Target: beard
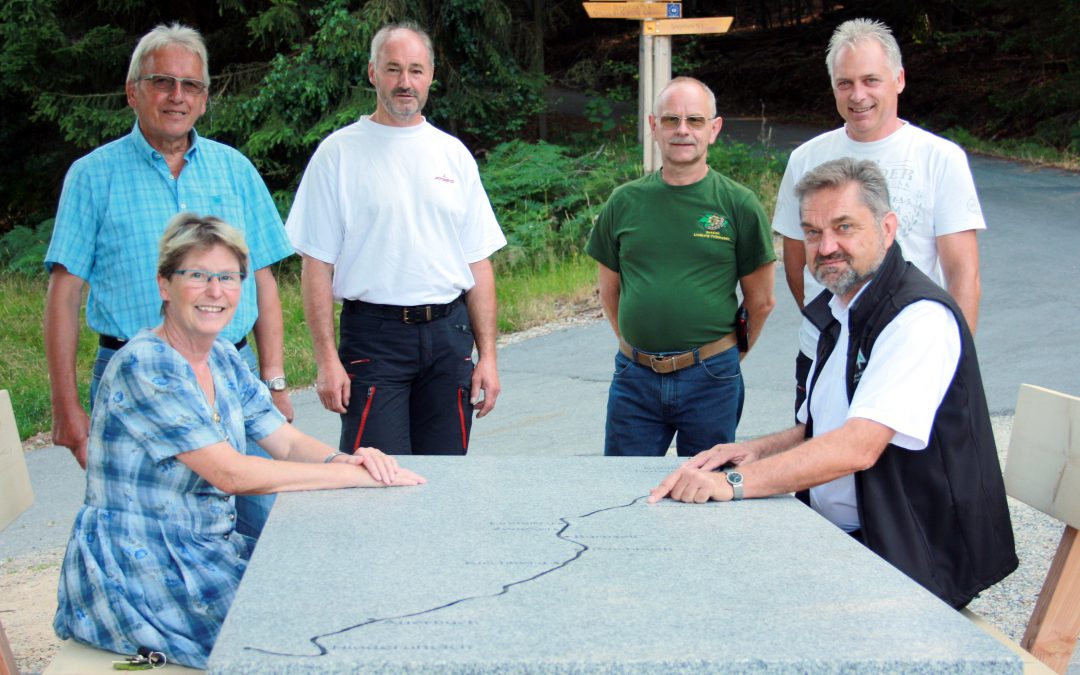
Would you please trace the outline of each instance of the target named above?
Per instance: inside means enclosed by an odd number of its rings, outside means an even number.
[[[880,256],[865,270],[861,272],[855,268],[852,258],[846,254],[838,253],[827,256],[815,256],[814,278],[829,290],[833,295],[842,297],[874,277],[885,257],[884,249]],[[847,263],[847,267],[841,272],[831,272],[822,267],[822,263],[841,260]]]
[[[406,88],[393,88],[390,92],[390,96],[384,99],[380,93],[379,97],[387,111],[391,115],[395,118],[402,121],[408,121],[420,111],[426,101],[420,99],[419,91],[413,88]],[[413,96],[414,100],[412,103],[402,104],[396,101],[394,97],[399,94],[407,94]]]

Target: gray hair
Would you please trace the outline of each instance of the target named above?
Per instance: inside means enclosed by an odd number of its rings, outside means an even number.
[[[902,67],[902,58],[898,44],[891,30],[884,23],[869,19],[861,18],[847,21],[838,26],[831,37],[826,57],[826,63],[829,77],[831,83],[834,76],[835,65],[841,51],[846,48],[854,49],[858,43],[871,40],[879,43],[884,51],[889,68],[894,78],[898,78]]]
[[[201,34],[193,28],[175,22],[169,25],[159,24],[140,39],[132,55],[127,76],[127,83],[137,82],[143,74],[142,70],[145,60],[152,54],[162,49],[173,45],[177,45],[186,49],[199,57],[202,63],[202,80],[209,86],[210,80],[207,49]]]
[[[848,156],[823,163],[806,173],[798,182],[795,188],[796,195],[801,206],[808,196],[825,189],[841,188],[850,183],[858,183],[860,200],[872,213],[876,223],[880,224],[886,215],[891,211],[888,186],[884,175],[876,164],[870,160],[857,160]]]
[[[206,250],[218,245],[224,246],[237,257],[240,274],[246,275],[248,270],[248,248],[241,232],[235,227],[214,216],[201,217],[193,213],[180,213],[171,219],[163,235],[159,245],[158,275],[168,278],[178,270],[185,257],[193,250]]]
[[[653,103],[653,115],[658,117],[661,113],[660,107],[663,99],[666,94],[672,87],[683,84],[696,84],[706,93],[709,105],[710,118],[715,118],[717,114],[716,98],[712,90],[703,82],[695,78],[687,76],[680,76],[672,79],[656,96]]]
[[[385,42],[393,32],[404,30],[412,32],[419,37],[428,52],[432,68],[434,68],[435,60],[433,45],[431,38],[428,33],[417,24],[410,21],[388,24],[382,27],[372,38],[370,49],[369,64],[377,66],[377,60]]]

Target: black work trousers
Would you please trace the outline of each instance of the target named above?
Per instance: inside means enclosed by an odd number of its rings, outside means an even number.
[[[456,302],[447,316],[423,323],[408,324],[399,319],[366,314],[353,303],[346,303],[341,313],[339,356],[351,382],[350,402],[343,416],[339,450],[351,454],[360,446],[375,447],[388,454],[463,455],[467,452],[473,409],[470,399],[474,339],[465,302]]]

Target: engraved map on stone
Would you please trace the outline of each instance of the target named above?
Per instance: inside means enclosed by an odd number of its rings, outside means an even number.
[[[895,586],[899,595],[910,596],[909,582],[885,564],[872,558],[868,567],[878,577],[864,599],[845,588],[844,574],[865,576],[866,558],[853,542],[791,498],[732,504],[686,505],[667,501],[649,506],[644,497],[677,464],[678,460],[458,458],[401,458],[431,481],[420,488],[315,492],[280,497],[209,663],[210,672],[290,672],[558,670],[604,669],[616,665],[643,672],[753,658],[758,652],[795,660],[815,640],[840,641],[847,654],[889,658],[890,646],[907,651],[900,641],[940,645],[940,630],[914,626],[905,634],[886,628],[895,604],[883,601],[879,590]],[[748,603],[768,620],[770,629],[754,636],[754,644],[735,648],[725,637],[746,631]],[[798,522],[808,536],[795,543],[776,526],[777,519]],[[915,602],[933,610],[940,602],[916,594]],[[851,627],[837,639],[837,622]],[[806,623],[807,612],[816,617],[816,625]]]

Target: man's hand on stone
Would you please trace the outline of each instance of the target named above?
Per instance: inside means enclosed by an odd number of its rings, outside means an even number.
[[[345,413],[348,405],[351,391],[351,383],[345,369],[337,359],[332,359],[328,364],[319,367],[316,382],[316,390],[322,404],[327,410],[341,414]]]
[[[497,370],[494,362],[480,358],[473,371],[471,382],[470,403],[476,407],[476,418],[481,418],[488,414],[494,407],[498,396],[501,390]]]
[[[696,468],[711,471],[730,463],[737,465],[747,462],[749,458],[742,444],[730,443],[728,444],[718,444],[707,450],[700,452],[684,462],[683,467]]]
[[[712,499],[721,500],[722,491],[720,483],[725,482],[721,474],[684,465],[672,473],[650,492],[648,503],[656,503],[665,497],[669,497],[674,500],[690,503],[704,503]]]

